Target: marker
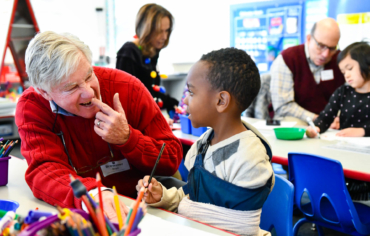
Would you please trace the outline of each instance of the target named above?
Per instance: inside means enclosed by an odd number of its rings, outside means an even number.
[[[316,134],[317,134],[318,138],[320,138],[320,134],[318,133],[314,124],[312,121],[313,120],[309,117],[306,118],[306,119],[309,124]]]
[[[13,211],[8,211],[0,221],[0,232],[3,232],[4,229],[7,228],[8,225],[14,220],[15,216],[15,212]]]

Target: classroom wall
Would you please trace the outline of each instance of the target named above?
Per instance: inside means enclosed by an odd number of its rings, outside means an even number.
[[[235,4],[249,2],[259,2],[267,0],[225,0],[221,1],[207,0],[190,0],[184,1],[162,0],[158,0],[154,2],[161,5],[170,11],[173,15],[175,19],[175,26],[168,47],[162,50],[160,56],[158,64],[159,70],[163,73],[169,74],[179,72],[187,72],[190,66],[200,58],[202,54],[221,48],[230,46],[230,5]],[[149,2],[144,0],[128,1],[124,1],[116,0],[116,7],[117,43],[116,47],[118,51],[124,42],[131,41],[135,33],[135,21],[136,15],[141,6]]]
[[[162,5],[172,13],[175,19],[175,24],[169,46],[162,50],[158,65],[161,73],[170,74],[181,72],[187,72],[192,64],[198,60],[202,54],[221,48],[230,46],[230,5],[235,4],[249,2],[254,2],[273,1],[271,0],[227,0],[220,1],[208,0],[190,0],[186,1],[170,0],[157,0],[155,3]],[[115,9],[115,25],[116,33],[114,42],[116,42],[112,50],[105,53],[110,56],[112,60],[110,67],[115,67],[115,61],[116,53],[123,43],[133,39],[136,14],[141,6],[152,1],[144,0],[129,1],[127,0],[30,0],[32,6],[41,31],[51,30],[59,33],[68,32],[76,35],[89,46],[93,53],[93,60],[97,61],[100,53],[99,48],[106,45],[107,39],[106,7],[113,4]],[[98,13],[95,8],[104,8],[103,13]],[[11,62],[12,58],[9,54],[5,62]]]

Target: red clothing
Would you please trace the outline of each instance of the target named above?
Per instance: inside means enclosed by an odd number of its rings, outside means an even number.
[[[29,166],[26,172],[25,178],[35,197],[53,205],[57,204],[63,207],[72,207],[81,208],[81,201],[74,196],[70,185],[69,174],[77,175],[70,165],[61,140],[55,133],[63,132],[67,149],[74,165],[77,169],[86,166],[94,166],[102,158],[110,155],[108,144],[94,132],[94,118],[88,119],[76,116],[70,116],[58,115],[56,125],[53,134],[52,129],[56,114],[51,111],[49,102],[39,94],[31,87],[22,94],[17,105],[15,119],[22,142],[21,147],[22,154],[26,159]],[[101,97],[103,102],[113,108],[113,94],[118,93],[130,127],[130,135],[128,141],[122,145],[111,145],[114,155],[114,160],[127,159],[131,169],[104,177],[99,167],[94,170],[84,174],[79,178],[86,186],[88,190],[96,188],[95,176],[98,170],[102,178],[102,183],[108,187],[116,186],[118,192],[127,196],[136,197],[136,191],[135,187],[139,179],[150,174],[162,145],[165,141],[166,146],[156,170],[156,175],[173,175],[177,170],[182,158],[182,148],[179,140],[175,137],[149,92],[139,80],[125,72],[113,69],[94,67],[94,71],[99,81]]]
[[[344,84],[345,80],[343,74],[341,73],[337,64],[337,57],[339,50],[335,53],[330,61],[324,66],[324,70],[333,69],[334,79],[325,81],[321,80],[319,84],[316,83],[309,66],[305,52],[305,45],[304,44],[292,47],[291,47],[283,51],[281,54],[286,64],[292,73],[293,73],[295,100],[300,106],[309,111],[318,114],[324,109],[334,91],[339,87]]]

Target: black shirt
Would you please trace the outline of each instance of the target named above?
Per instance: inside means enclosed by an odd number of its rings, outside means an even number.
[[[151,58],[145,57],[142,54],[141,50],[132,42],[126,42],[117,53],[116,68],[124,71],[138,78],[145,86],[149,91],[152,94],[153,98],[160,98],[163,102],[163,108],[167,108],[167,111],[174,110],[174,105],[178,106],[178,101],[167,94],[165,94],[153,91],[152,85],[160,85],[160,77],[159,73],[156,69],[159,55],[159,53],[155,56]],[[155,78],[152,78],[151,74],[154,70],[157,74]]]
[[[314,122],[316,126],[320,128],[320,133],[325,132],[336,117],[339,110],[341,111],[340,116],[340,129],[351,128],[351,127],[358,128],[365,128],[365,136],[370,136],[370,93],[359,93],[355,91],[355,89],[348,85],[341,85],[332,95],[328,103],[323,111],[319,114],[318,118]]]

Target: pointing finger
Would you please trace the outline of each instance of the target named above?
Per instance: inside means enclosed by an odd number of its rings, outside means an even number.
[[[108,115],[110,115],[114,114],[115,111],[108,105],[99,100],[100,99],[93,98],[91,102],[92,102],[92,104],[96,105],[102,112]]]

